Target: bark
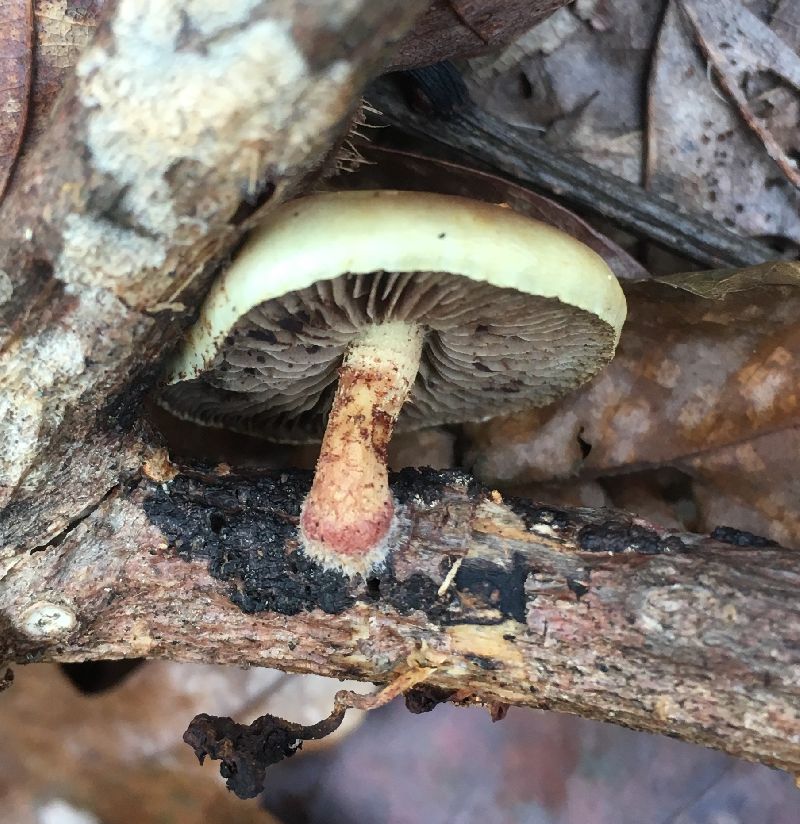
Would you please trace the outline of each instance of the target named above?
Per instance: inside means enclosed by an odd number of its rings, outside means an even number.
[[[219,262],[254,218],[298,191],[324,166],[349,127],[363,84],[385,61],[388,43],[401,37],[425,4],[422,0],[352,0],[229,2],[215,11],[187,0],[123,0],[109,4],[92,46],[84,52],[53,113],[51,123],[18,168],[0,212],[0,484],[0,556],[47,544],[137,465],[141,458],[125,439],[143,391],[149,386],[163,350],[176,340]]]
[[[154,454],[145,475],[118,489],[64,536],[59,546],[8,561],[0,590],[2,655],[14,661],[68,661],[141,656],[269,667],[386,683],[412,666],[431,666],[425,687],[433,696],[554,709],[675,736],[800,774],[800,611],[795,600],[800,581],[797,553],[742,533],[718,532],[729,544],[698,535],[668,533],[618,512],[562,509],[500,498],[459,473],[407,470],[393,477],[392,488],[400,514],[389,565],[366,580],[324,571],[296,548],[298,507],[310,484],[310,473],[239,476],[195,469],[178,473]]]

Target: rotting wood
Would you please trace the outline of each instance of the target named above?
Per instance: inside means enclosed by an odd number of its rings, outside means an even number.
[[[253,217],[297,192],[326,165],[348,128],[365,82],[383,64],[388,46],[409,29],[424,0],[351,0],[231,2],[215,15],[186,0],[109,2],[93,43],[83,54],[54,111],[51,124],[18,166],[0,213],[0,419],[0,556],[45,545],[101,499],[141,458],[125,436],[165,348],[175,341],[209,282],[216,262],[230,250]]]
[[[388,568],[364,581],[324,571],[296,549],[298,509],[310,483],[310,473],[237,476],[224,466],[221,473],[187,469],[163,484],[142,478],[118,490],[66,534],[59,546],[6,561],[0,581],[0,658],[21,662],[147,657],[269,667],[387,683],[413,662],[434,667],[425,686],[437,694],[471,695],[480,702],[547,708],[675,736],[800,774],[800,567],[797,552],[721,532],[730,545],[697,535],[668,533],[618,512],[555,508],[493,495],[461,473],[407,470],[393,477],[392,487],[402,513]],[[448,589],[439,593],[451,567],[462,561]]]
[[[777,252],[758,241],[736,235],[705,215],[689,214],[657,194],[651,193],[576,157],[560,154],[544,142],[474,106],[466,106],[446,117],[432,118],[408,108],[397,89],[388,79],[381,79],[368,90],[369,101],[382,113],[377,120],[422,140],[447,147],[450,159],[469,158],[512,177],[521,183],[555,195],[567,202],[609,219],[638,236],[658,243],[682,256],[712,267],[734,267],[755,265],[776,258]]]

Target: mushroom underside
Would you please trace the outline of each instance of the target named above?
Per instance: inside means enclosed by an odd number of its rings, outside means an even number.
[[[229,331],[213,361],[200,377],[166,386],[159,401],[175,415],[188,420],[284,442],[307,442],[321,439],[336,386],[338,372],[347,349],[370,325],[402,322],[420,327],[424,335],[419,370],[395,429],[411,430],[433,425],[483,419],[529,406],[544,406],[590,377],[614,356],[615,334],[611,326],[591,313],[560,301],[441,272],[345,274],[261,303],[248,312]]]

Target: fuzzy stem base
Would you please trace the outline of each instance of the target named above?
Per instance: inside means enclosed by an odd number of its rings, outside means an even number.
[[[394,514],[394,505],[388,485],[387,450],[395,423],[417,374],[423,339],[422,331],[414,324],[391,322],[368,328],[350,347],[341,368],[339,382],[317,464],[315,477],[301,514],[301,535],[305,552],[327,567],[340,569],[349,574],[363,573],[383,559],[388,551],[387,540]]]

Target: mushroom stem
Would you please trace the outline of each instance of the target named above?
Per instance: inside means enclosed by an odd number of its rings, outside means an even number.
[[[387,549],[387,539],[394,513],[393,500],[388,486],[387,449],[396,420],[414,382],[419,367],[423,338],[422,330],[415,324],[390,322],[367,328],[350,346],[342,364],[336,395],[330,412],[312,487],[304,503],[301,515],[301,535],[305,551],[325,566],[340,569],[350,574],[363,573],[383,559]]]

